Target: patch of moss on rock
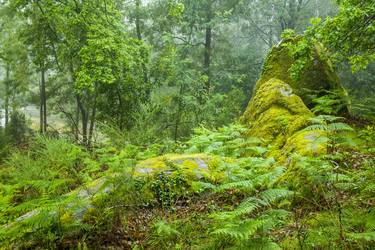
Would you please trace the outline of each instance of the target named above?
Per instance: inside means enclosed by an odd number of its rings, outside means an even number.
[[[308,108],[312,108],[312,93],[319,95],[324,93],[326,91],[335,91],[344,97],[347,97],[347,93],[340,83],[340,80],[334,69],[332,64],[329,59],[325,56],[324,49],[321,44],[315,43],[311,49],[311,58],[305,66],[298,80],[291,78],[289,70],[296,61],[296,59],[292,58],[288,44],[296,45],[301,40],[302,36],[297,36],[297,37],[286,39],[276,46],[274,46],[268,55],[264,64],[262,73],[260,78],[256,84],[254,91],[255,94],[263,84],[267,83],[270,79],[275,78],[285,82],[289,84],[293,90],[295,94],[301,98]]]
[[[203,178],[212,180],[218,177],[215,168],[215,157],[204,154],[168,154],[161,156],[157,157],[148,159],[141,162],[137,165],[134,171],[135,176],[150,175],[155,175],[155,173],[162,172],[170,173],[176,171],[180,171],[185,175],[189,176],[193,179],[199,179]]]
[[[287,84],[281,80],[272,78],[267,82],[261,85],[253,97],[240,121],[249,128],[247,135],[261,138],[268,144],[272,144],[279,148],[281,148],[286,142],[287,138],[291,137],[295,132],[303,128],[309,124],[309,120],[313,115],[311,111],[306,107],[301,98],[294,94],[292,88]]]
[[[327,139],[326,135],[324,131],[315,130],[311,131],[303,131],[303,130],[295,133],[290,137],[287,140],[284,146],[280,149],[273,152],[273,156],[277,158],[279,162],[287,162],[290,156],[296,153],[300,155],[312,157],[316,157],[327,153]]]
[[[315,116],[306,106],[300,97],[294,94],[292,88],[286,83],[278,79],[272,78],[260,86],[251,100],[244,114],[241,118],[241,122],[248,127],[247,136],[258,137],[264,140],[266,145],[270,145],[271,149],[268,156],[273,157],[280,163],[286,162],[289,156],[295,153],[307,156],[313,156],[322,154],[326,152],[326,142],[322,131],[303,131],[303,129],[311,124],[310,119]]]

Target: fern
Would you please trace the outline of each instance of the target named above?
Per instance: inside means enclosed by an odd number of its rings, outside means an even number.
[[[302,130],[306,131],[309,131],[316,130],[332,132],[350,131],[354,130],[348,125],[342,122],[337,122],[339,121],[345,119],[341,117],[337,117],[329,115],[322,115],[308,119],[313,124]]]
[[[352,239],[357,240],[369,242],[375,242],[375,231],[371,232],[357,233],[351,233],[347,234],[348,237]]]
[[[276,167],[272,170],[265,171],[264,168],[255,169],[248,175],[249,179],[244,181],[239,181],[229,182],[216,187],[215,192],[222,192],[228,190],[243,190],[242,194],[254,194],[244,199],[234,210],[215,213],[211,214],[210,218],[214,219],[214,229],[211,234],[215,236],[217,245],[228,248],[238,246],[246,246],[249,250],[257,244],[253,244],[274,228],[279,226],[280,222],[286,219],[289,214],[286,210],[273,210],[272,207],[276,202],[282,199],[286,199],[292,196],[294,193],[286,189],[278,188],[267,188],[275,185],[276,181],[284,172],[286,168],[280,167]],[[269,246],[272,249],[278,249],[278,244],[264,240],[264,244]],[[255,182],[257,187],[266,189],[259,192],[254,188]],[[267,173],[262,173],[263,170]]]
[[[237,224],[240,221],[237,221],[236,225],[235,223],[224,226],[224,228],[217,229],[212,232],[212,235],[215,235],[222,239],[232,241],[243,241],[247,240],[256,233],[256,232],[264,223],[264,221],[260,220],[245,220],[247,221]]]
[[[215,187],[215,192],[222,192],[226,190],[232,190],[236,189],[250,191],[254,189],[253,182],[249,180],[242,180],[244,181],[240,181],[228,183],[221,185],[216,188]]]
[[[326,91],[325,90],[326,94],[320,97],[313,99],[313,103],[315,104],[315,107],[311,109],[314,113],[321,114],[337,114],[345,109],[347,109],[348,104],[349,105],[350,101],[347,96],[344,95],[340,92]]]
[[[262,201],[264,205],[269,206],[273,204],[276,201],[280,199],[287,198],[293,195],[293,192],[286,189],[269,189],[262,192],[261,192],[259,196]]]
[[[261,207],[261,204],[264,202],[261,200],[253,197],[249,197],[251,198],[248,198],[239,205],[233,212],[236,216],[241,216],[246,214],[250,214],[255,210]]]

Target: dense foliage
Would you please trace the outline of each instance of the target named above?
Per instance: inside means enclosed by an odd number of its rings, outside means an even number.
[[[136,0],[132,1],[112,0],[79,1],[75,0],[3,0],[0,6],[0,249],[372,249],[375,244],[375,89],[374,84],[375,2],[363,0],[264,0]],[[317,90],[295,93],[294,85],[306,80],[306,70],[315,78],[310,82],[329,87]],[[273,71],[277,77],[265,80]]]

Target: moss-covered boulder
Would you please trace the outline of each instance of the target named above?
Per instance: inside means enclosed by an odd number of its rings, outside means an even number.
[[[292,153],[298,153],[304,155],[313,155],[322,153],[325,148],[325,143],[320,139],[322,134],[318,131],[301,131],[310,124],[310,119],[315,116],[306,106],[300,97],[293,93],[294,91],[288,84],[278,79],[272,78],[260,85],[250,102],[244,114],[241,118],[241,122],[248,127],[247,136],[251,136],[258,137],[264,140],[265,144],[272,146],[271,156],[283,161]]]
[[[55,209],[49,209],[45,210],[39,209],[32,210],[9,223],[0,227],[0,233],[5,230],[11,233],[22,230],[24,226],[29,224],[34,220],[38,220],[42,218],[46,218],[52,223],[58,221],[67,225],[77,222],[90,221],[92,216],[96,216],[98,212],[96,203],[100,203],[108,196],[113,194],[114,190],[114,184],[117,180],[127,176],[146,184],[142,188],[146,198],[156,196],[154,192],[156,180],[161,174],[172,181],[177,180],[173,178],[184,178],[183,184],[188,186],[186,187],[180,187],[178,182],[172,183],[177,185],[174,190],[163,190],[173,192],[175,196],[183,192],[195,192],[193,185],[195,181],[204,180],[209,180],[215,182],[225,177],[225,173],[217,168],[220,160],[224,160],[216,156],[212,156],[205,154],[168,154],[162,156],[151,158],[140,162],[134,167],[124,167],[123,172],[115,173],[109,173],[103,177],[92,181],[85,185],[64,195],[56,202]],[[161,183],[162,187],[170,186]]]
[[[286,39],[276,46],[274,46],[268,55],[264,64],[262,73],[260,78],[256,84],[254,91],[255,94],[261,86],[269,81],[270,79],[275,78],[285,82],[293,89],[294,93],[300,97],[306,105],[307,107],[312,108],[312,94],[320,95],[327,91],[334,91],[343,96],[348,96],[344,88],[343,88],[330,60],[326,58],[322,45],[315,43],[313,47],[310,49],[312,60],[309,61],[302,71],[298,80],[292,78],[289,70],[296,60],[291,57],[288,45],[296,45],[303,37],[295,37],[293,38]]]
[[[322,131],[315,130],[313,131],[307,131],[301,130],[303,131],[298,131],[288,138],[287,139],[283,147],[278,150],[273,151],[271,156],[277,158],[278,162],[282,162],[284,163],[288,161],[289,157],[295,153],[299,155],[312,157],[316,157],[323,154],[327,153],[327,141],[326,134]]]
[[[292,136],[297,131],[309,124],[308,118],[314,117],[312,113],[305,105],[299,96],[295,95],[292,88],[284,82],[278,79],[273,78],[260,86],[251,100],[241,120],[249,129],[247,133],[249,135],[261,138],[268,144],[275,144],[280,147],[284,145],[288,137]]]
[[[156,174],[161,172],[168,173],[178,172],[186,176],[188,176],[193,180],[198,180],[203,178],[213,180],[220,177],[221,173],[216,170],[216,164],[217,160],[216,157],[205,154],[168,154],[165,155],[145,160],[138,163],[134,171],[135,176],[143,176],[148,175],[152,176]]]
[[[290,69],[295,65],[297,59],[291,55],[291,47],[300,43],[304,39],[300,36],[296,36],[284,40],[272,49],[266,59],[261,76],[254,88],[253,94],[246,110],[240,120],[244,125],[248,127],[247,136],[251,136],[258,137],[264,140],[265,144],[271,146],[271,155],[282,160],[286,160],[288,156],[293,153],[298,153],[302,155],[317,155],[325,152],[326,148],[326,144],[320,131],[301,131],[310,124],[310,119],[315,116],[310,110],[313,106],[313,98],[331,92],[335,92],[344,98],[348,95],[341,84],[339,78],[335,72],[331,62],[326,57],[323,47],[317,42],[309,48],[310,59],[304,62],[306,63],[298,77],[292,78]],[[345,104],[340,112],[347,113],[349,109]]]

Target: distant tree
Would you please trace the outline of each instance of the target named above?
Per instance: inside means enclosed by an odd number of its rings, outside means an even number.
[[[26,118],[24,114],[17,111],[13,112],[12,112],[9,123],[5,126],[4,133],[5,141],[10,144],[17,145],[21,144],[21,143],[25,142],[26,138],[30,133],[30,129],[28,128]]]
[[[14,14],[8,6],[2,6],[0,10],[0,22],[2,34],[0,38],[0,59],[1,67],[4,73],[4,77],[2,83],[4,86],[4,90],[1,97],[4,101],[4,107],[5,113],[4,115],[5,121],[6,126],[10,120],[11,110],[15,110],[20,106],[23,101],[21,94],[27,90],[29,69],[28,64],[29,63],[28,59],[27,48],[23,42],[22,38],[20,35],[20,28],[21,22],[19,18],[13,15]]]

